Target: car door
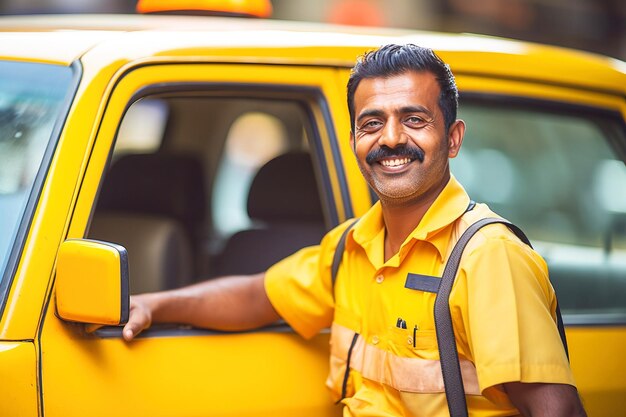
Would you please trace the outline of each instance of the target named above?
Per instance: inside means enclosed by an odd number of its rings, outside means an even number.
[[[109,223],[98,233],[128,232],[131,290],[135,279],[135,291],[166,289],[212,276],[229,238],[238,232],[259,227],[257,220],[246,216],[246,195],[259,166],[281,154],[300,152],[309,155],[326,230],[352,215],[337,149],[332,113],[344,103],[336,87],[336,70],[329,68],[254,65],[159,63],[128,69],[105,99],[103,112],[72,215],[66,238],[92,237],[97,222],[122,220],[127,223]],[[45,416],[108,416],[112,415],[161,416],[234,415],[312,416],[335,415],[342,411],[332,404],[324,386],[328,364],[328,335],[324,333],[307,342],[282,323],[258,331],[227,333],[176,326],[156,326],[131,343],[122,341],[120,328],[89,329],[81,324],[68,323],[56,317],[53,297],[46,311],[40,334],[42,407]],[[208,196],[192,215],[169,216],[169,180],[190,169],[188,163],[153,165],[183,156],[202,162],[195,175],[181,181],[185,188],[199,175],[205,183],[195,190]],[[168,265],[186,265],[168,278],[155,277],[168,267],[149,269],[141,279],[138,271],[166,258],[172,260]],[[129,213],[124,203],[145,193],[146,206]],[[286,139],[261,139],[273,123]],[[123,187],[132,195],[111,203]],[[127,171],[119,169],[113,181],[113,170],[126,160]],[[203,224],[185,223],[203,216]],[[249,252],[241,254],[241,264],[247,263]],[[157,245],[164,234],[166,245]]]

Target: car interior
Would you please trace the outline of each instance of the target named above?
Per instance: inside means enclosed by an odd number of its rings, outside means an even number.
[[[262,272],[274,263],[303,247],[318,244],[328,227],[327,210],[319,195],[324,191],[312,158],[316,157],[310,142],[314,131],[306,103],[289,98],[265,97],[225,98],[214,93],[202,96],[171,93],[138,100],[128,110],[120,128],[115,147],[92,218],[88,238],[118,243],[128,249],[131,293],[136,293],[174,288],[212,277]]]

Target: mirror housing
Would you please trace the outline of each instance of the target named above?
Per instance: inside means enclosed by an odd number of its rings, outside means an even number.
[[[64,320],[75,322],[102,325],[122,325],[128,321],[130,297],[129,289],[128,256],[125,248],[119,245],[106,242],[84,239],[71,239],[62,243],[58,252],[56,276],[56,305],[57,315]]]

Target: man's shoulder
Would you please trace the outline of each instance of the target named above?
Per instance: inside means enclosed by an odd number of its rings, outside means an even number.
[[[497,223],[487,225],[478,230],[468,244],[464,253],[472,253],[476,251],[487,250],[493,246],[503,246],[512,250],[517,249],[525,251],[529,249],[532,250],[528,245],[518,238],[514,232],[505,224],[501,223]],[[467,212],[459,218],[455,225],[455,234],[459,237],[473,224],[482,219],[493,218],[501,220],[510,223],[510,221],[504,218],[493,211],[485,204],[481,203],[477,203],[473,209]]]
[[[321,245],[324,247],[332,248],[336,248],[343,235],[349,231],[358,222],[359,218],[351,218],[334,227],[334,228],[327,232],[325,236],[323,237]]]
[[[365,212],[362,216],[350,218],[341,223],[329,231],[325,236],[322,242],[322,246],[328,246],[335,248],[346,232],[346,241],[351,241],[350,235],[355,232],[360,236],[360,241],[367,240],[377,233],[379,228],[382,227],[382,209],[379,201]],[[348,247],[352,245],[348,244]]]

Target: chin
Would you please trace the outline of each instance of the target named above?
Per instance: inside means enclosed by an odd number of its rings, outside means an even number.
[[[419,202],[420,198],[423,194],[418,192],[408,193],[382,193],[378,191],[375,191],[379,199],[383,205],[390,207],[394,207],[411,205]]]

